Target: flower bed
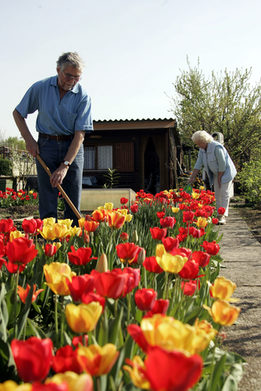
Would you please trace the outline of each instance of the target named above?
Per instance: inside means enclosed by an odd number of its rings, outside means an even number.
[[[222,350],[223,328],[232,325],[237,319],[240,309],[234,305],[232,295],[236,287],[234,283],[219,275],[222,259],[219,254],[220,236],[215,215],[214,194],[208,191],[195,189],[190,194],[182,190],[162,192],[154,196],[141,191],[137,193],[135,202],[127,209],[128,199],[121,197],[122,208],[114,209],[112,203],[107,203],[80,220],[78,227],[72,227],[69,220],[38,219],[24,220],[21,229],[17,230],[12,219],[0,219],[0,263],[1,267],[0,314],[0,366],[1,380],[0,389],[53,390],[136,390],[141,389],[179,391],[191,389],[208,391],[235,390],[241,377],[243,360],[239,355]]]

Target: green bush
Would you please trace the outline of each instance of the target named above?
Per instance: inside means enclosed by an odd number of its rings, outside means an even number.
[[[257,160],[253,160],[249,162],[244,163],[241,171],[238,175],[238,179],[240,183],[240,188],[242,192],[245,197],[247,202],[256,207],[261,207],[261,159]]]
[[[0,158],[0,175],[4,175],[8,176],[12,175],[12,161],[4,158]]]

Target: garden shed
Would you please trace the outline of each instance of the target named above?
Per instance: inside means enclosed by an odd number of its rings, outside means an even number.
[[[148,192],[155,193],[165,189],[173,188],[177,186],[180,165],[179,158],[181,148],[175,120],[172,118],[164,119],[116,120],[102,120],[94,121],[94,131],[85,138],[84,146],[85,152],[83,183],[84,188],[100,188],[104,186],[105,181],[104,174],[110,169],[115,169],[119,175],[119,182],[117,187],[124,188],[130,188],[136,191],[143,189]]]

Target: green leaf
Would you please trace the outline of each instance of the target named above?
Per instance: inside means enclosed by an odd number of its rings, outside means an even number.
[[[221,390],[222,391],[236,391],[238,390],[237,383],[235,379],[232,375],[229,375],[226,380]]]

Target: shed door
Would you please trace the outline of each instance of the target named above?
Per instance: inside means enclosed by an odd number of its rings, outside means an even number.
[[[134,146],[133,142],[127,142],[123,143],[116,143],[114,146],[114,168],[118,170],[120,172],[133,172],[134,170]]]

